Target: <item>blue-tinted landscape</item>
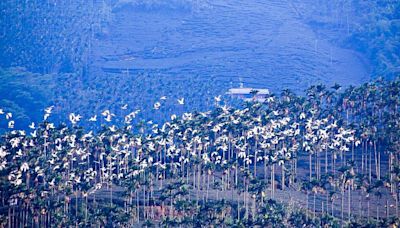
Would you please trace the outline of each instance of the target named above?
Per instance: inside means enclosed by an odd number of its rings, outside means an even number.
[[[28,0],[2,0],[0,7],[0,227],[294,227],[399,227],[400,161],[400,1],[315,0],[231,0],[94,0],[86,1]]]

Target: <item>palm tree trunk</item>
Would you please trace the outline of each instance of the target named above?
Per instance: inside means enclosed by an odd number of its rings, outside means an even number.
[[[140,209],[139,196],[140,188],[138,188],[136,192],[136,200],[137,216],[137,223],[141,222],[140,221]]]
[[[209,181],[210,183],[209,178],[210,180],[209,176],[210,176],[208,172],[207,175],[207,182],[206,197],[206,202],[208,202],[209,190]]]
[[[380,217],[379,214],[379,199],[377,199],[376,210],[376,218],[378,221]]]
[[[364,147],[365,149],[364,145],[366,144],[363,139],[362,144],[361,159],[361,171],[364,175],[364,152],[365,154]]]
[[[335,153],[337,152],[333,152],[334,154],[332,156],[332,171],[334,177],[335,175],[336,171],[335,167],[336,169],[336,162],[335,155],[336,157]]]
[[[254,157],[254,165],[253,163],[254,169],[254,177],[257,178],[257,152],[258,154],[257,149],[257,142],[258,144],[257,140],[258,142],[257,137],[255,141]]]
[[[316,194],[314,191],[313,196],[313,214],[315,220],[316,212]]]
[[[355,144],[353,140],[352,145],[352,156],[351,154],[352,158],[352,161],[355,161],[355,153],[354,155],[355,148]]]
[[[271,198],[274,198],[275,186],[275,164],[272,164],[271,169]]]
[[[87,224],[88,216],[88,198],[89,197],[85,196],[85,205],[86,203],[85,208],[85,226]]]
[[[396,209],[396,213],[395,217],[399,217],[399,194],[400,193],[396,192],[395,201]]]
[[[150,174],[150,184],[149,188],[150,186],[149,200],[149,204],[151,208],[151,219],[154,219],[154,203],[153,190],[154,192],[153,185],[153,176],[154,175]],[[153,199],[152,203],[150,205],[150,199]]]
[[[350,221],[351,215],[351,187],[349,184],[348,189],[348,221]]]
[[[378,179],[379,181],[379,173],[378,168],[379,170],[378,163],[378,159],[377,150],[376,141],[373,142],[374,146],[373,144],[374,148],[374,158],[375,172]]]
[[[382,179],[381,178],[381,156],[379,150],[378,152],[378,180]]]
[[[341,192],[341,222],[343,225],[344,213],[344,187],[342,187]]]
[[[281,168],[282,173],[281,176],[281,182],[282,190],[285,190],[285,168],[284,163]]]
[[[247,203],[248,195],[249,195],[248,192],[248,185],[246,181],[246,178],[244,178],[245,190],[244,198],[245,214],[245,219],[248,219],[248,201]]]
[[[309,179],[311,182],[312,176],[312,155],[310,152],[309,157]]]
[[[325,150],[325,172],[327,175],[328,171],[328,152],[326,148]]]
[[[306,214],[308,220],[308,216],[309,212],[308,214],[309,208],[309,193],[307,189],[306,194],[306,211],[307,213]]]
[[[9,228],[13,227],[12,220],[11,207],[9,207],[8,210],[8,228]]]
[[[240,200],[237,200],[237,220],[240,221]],[[240,194],[239,192],[239,196],[240,198]]]
[[[372,182],[372,153],[370,149],[369,152],[369,181]]]
[[[326,203],[325,201],[326,205],[326,214],[329,214],[329,196],[327,192],[326,194]]]
[[[386,211],[386,219],[390,218],[389,217],[389,203],[387,199],[386,201],[386,205],[385,203]]]

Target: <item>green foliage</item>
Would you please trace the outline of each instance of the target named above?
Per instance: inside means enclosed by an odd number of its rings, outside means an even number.
[[[261,226],[271,226],[275,227],[278,226],[283,227],[283,222],[286,215],[286,213],[285,209],[282,204],[280,204],[273,200],[268,200],[264,206],[265,207],[262,207],[258,213],[259,215],[257,223]]]
[[[103,24],[109,20],[111,10],[109,1],[102,1],[104,4],[94,2],[80,1],[73,1],[75,2],[50,0],[43,2],[39,2],[34,0],[14,1],[6,0],[0,2],[0,27],[3,29],[1,38],[0,53],[2,67],[19,66],[27,67],[30,71],[43,73],[56,72],[82,72],[84,67],[86,66],[87,58],[90,52],[90,46],[95,34],[101,31]]]
[[[315,225],[312,219],[306,214],[307,212],[300,210],[294,210],[288,217],[288,222],[290,225],[290,226],[298,228],[307,227],[314,227]]]
[[[31,73],[26,71],[22,68],[16,68],[4,69],[0,68],[0,106],[4,111],[13,113],[13,119],[16,119],[16,128],[26,128],[28,124],[33,121],[42,121],[43,108],[47,106],[52,98],[53,89],[55,85],[53,79],[56,75],[43,75]],[[4,129],[8,127],[6,121],[0,121],[0,129]]]
[[[400,59],[399,55],[400,51],[400,38],[399,34],[400,28],[400,2],[395,0],[384,1],[374,0],[372,1],[353,1],[353,6],[359,15],[362,15],[362,19],[355,22],[355,28],[351,36],[351,40],[357,49],[367,54],[368,57],[372,60],[373,68],[373,74],[375,75],[393,78],[400,73]]]

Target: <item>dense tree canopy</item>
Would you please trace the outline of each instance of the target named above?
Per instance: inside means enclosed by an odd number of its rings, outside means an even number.
[[[9,131],[2,135],[0,153],[2,223],[14,226],[58,224],[62,226],[96,224],[100,226],[125,225],[206,226],[234,225],[243,226],[281,226],[307,224],[311,226],[345,224],[350,226],[361,223],[398,224],[400,179],[399,174],[400,116],[400,80],[386,81],[381,79],[358,87],[351,87],[341,92],[339,84],[330,88],[320,85],[310,87],[305,96],[299,96],[286,89],[279,97],[273,94],[267,95],[264,102],[247,102],[240,109],[221,104],[221,97],[215,97],[215,108],[207,112],[186,112],[181,116],[172,115],[170,121],[157,124],[151,121],[137,119],[138,110],[130,110],[123,118],[123,125],[112,121],[119,116],[109,110],[105,110],[93,116],[81,116],[78,111],[69,114],[69,123],[58,125],[49,121],[55,107],[46,108],[42,123],[31,123],[28,131],[16,130],[12,113],[2,109],[2,119],[7,122]],[[305,201],[295,202],[291,196],[287,203],[278,203],[280,194],[301,194],[297,191],[303,192]],[[96,131],[90,131],[78,126],[86,122],[95,124],[102,121],[102,128]],[[178,106],[184,106],[184,99],[177,99]],[[159,105],[154,105],[154,113],[160,112]],[[161,97],[155,104],[168,98]]]

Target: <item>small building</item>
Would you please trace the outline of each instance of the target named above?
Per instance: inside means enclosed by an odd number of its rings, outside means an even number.
[[[238,88],[230,88],[226,94],[230,95],[232,97],[238,98],[242,99],[246,101],[257,101],[262,102],[265,100],[265,96],[270,94],[269,90],[268,89],[250,88],[245,88],[242,87]],[[258,92],[254,95],[253,92],[256,91]]]

